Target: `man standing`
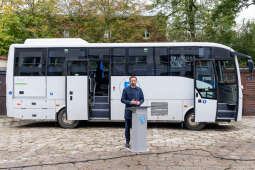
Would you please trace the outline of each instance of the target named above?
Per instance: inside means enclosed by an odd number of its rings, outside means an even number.
[[[132,111],[127,109],[129,108],[127,107],[136,107],[141,105],[144,101],[144,96],[141,88],[140,88],[136,86],[137,80],[138,79],[134,76],[131,76],[129,79],[130,82],[130,86],[126,87],[123,91],[121,99],[121,102],[125,104],[125,130],[126,144],[126,148],[128,148],[131,146],[129,145],[130,139],[130,132],[132,117]]]

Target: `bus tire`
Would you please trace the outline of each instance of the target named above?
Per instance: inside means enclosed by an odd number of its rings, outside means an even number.
[[[79,122],[78,120],[67,120],[67,116],[66,109],[61,109],[63,110],[60,110],[57,117],[58,123],[60,126],[61,127],[66,129],[70,129],[75,128],[78,126]]]
[[[199,122],[195,122],[195,114],[194,110],[190,110],[192,111],[189,111],[185,117],[185,121],[184,123],[186,128],[192,130],[196,130],[198,131],[203,129],[204,128],[206,124],[204,123]]]

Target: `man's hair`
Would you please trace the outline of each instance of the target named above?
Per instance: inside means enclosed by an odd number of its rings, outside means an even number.
[[[130,76],[129,79],[130,82],[132,78],[135,78],[137,81],[137,77],[135,76]]]

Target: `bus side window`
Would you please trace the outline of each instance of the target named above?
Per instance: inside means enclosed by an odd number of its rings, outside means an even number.
[[[64,63],[65,65],[65,59],[68,53],[68,49],[60,48],[49,48],[48,51],[47,69],[47,75],[50,76],[64,76],[65,72],[65,68]]]
[[[168,48],[155,48],[155,53],[154,60],[156,64],[155,63],[156,69],[155,67],[156,72],[156,76],[166,76],[170,73],[168,73],[170,62],[169,64]]]
[[[213,52],[215,60],[216,59],[232,59],[231,54],[230,56],[230,51],[226,50],[227,49],[218,48],[214,47],[216,48],[213,48]]]
[[[67,68],[67,75],[70,76],[82,76],[87,75],[87,61],[68,61]]]
[[[82,76],[87,75],[87,63],[86,58],[87,60],[86,49],[84,48],[69,48],[68,51],[67,72],[67,75],[76,76]]]
[[[14,75],[17,76],[44,76],[45,74],[45,63],[46,49],[31,48],[29,49],[15,49],[15,64]]]
[[[83,60],[87,59],[86,52],[85,48],[69,48],[68,51],[68,60]]]
[[[195,56],[198,58],[206,58],[207,59],[212,58],[212,49],[207,47],[200,47],[199,50],[199,54]]]
[[[144,47],[146,48],[129,48],[128,64],[128,73],[129,75],[144,76],[153,76],[154,74],[153,54],[153,48],[148,48]]]
[[[126,49],[124,48],[113,48],[112,59],[112,65],[111,70],[112,68],[111,74],[114,76],[123,76],[127,75],[126,68],[126,56],[125,58],[126,54]]]
[[[94,48],[88,48],[88,59],[93,60],[97,60],[101,59],[108,60],[110,59],[110,48],[104,48],[102,47],[98,48],[92,47]]]
[[[197,48],[189,47],[177,47],[175,48],[171,48],[170,53],[170,75],[175,76],[179,76],[193,78],[193,61],[194,57],[198,55],[198,51]]]

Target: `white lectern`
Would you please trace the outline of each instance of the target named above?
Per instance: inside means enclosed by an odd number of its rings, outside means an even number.
[[[137,107],[129,107],[128,109],[132,111],[132,123],[131,142],[131,152],[146,152],[147,150],[147,140],[146,142],[147,136],[147,111],[149,106],[141,106]]]

